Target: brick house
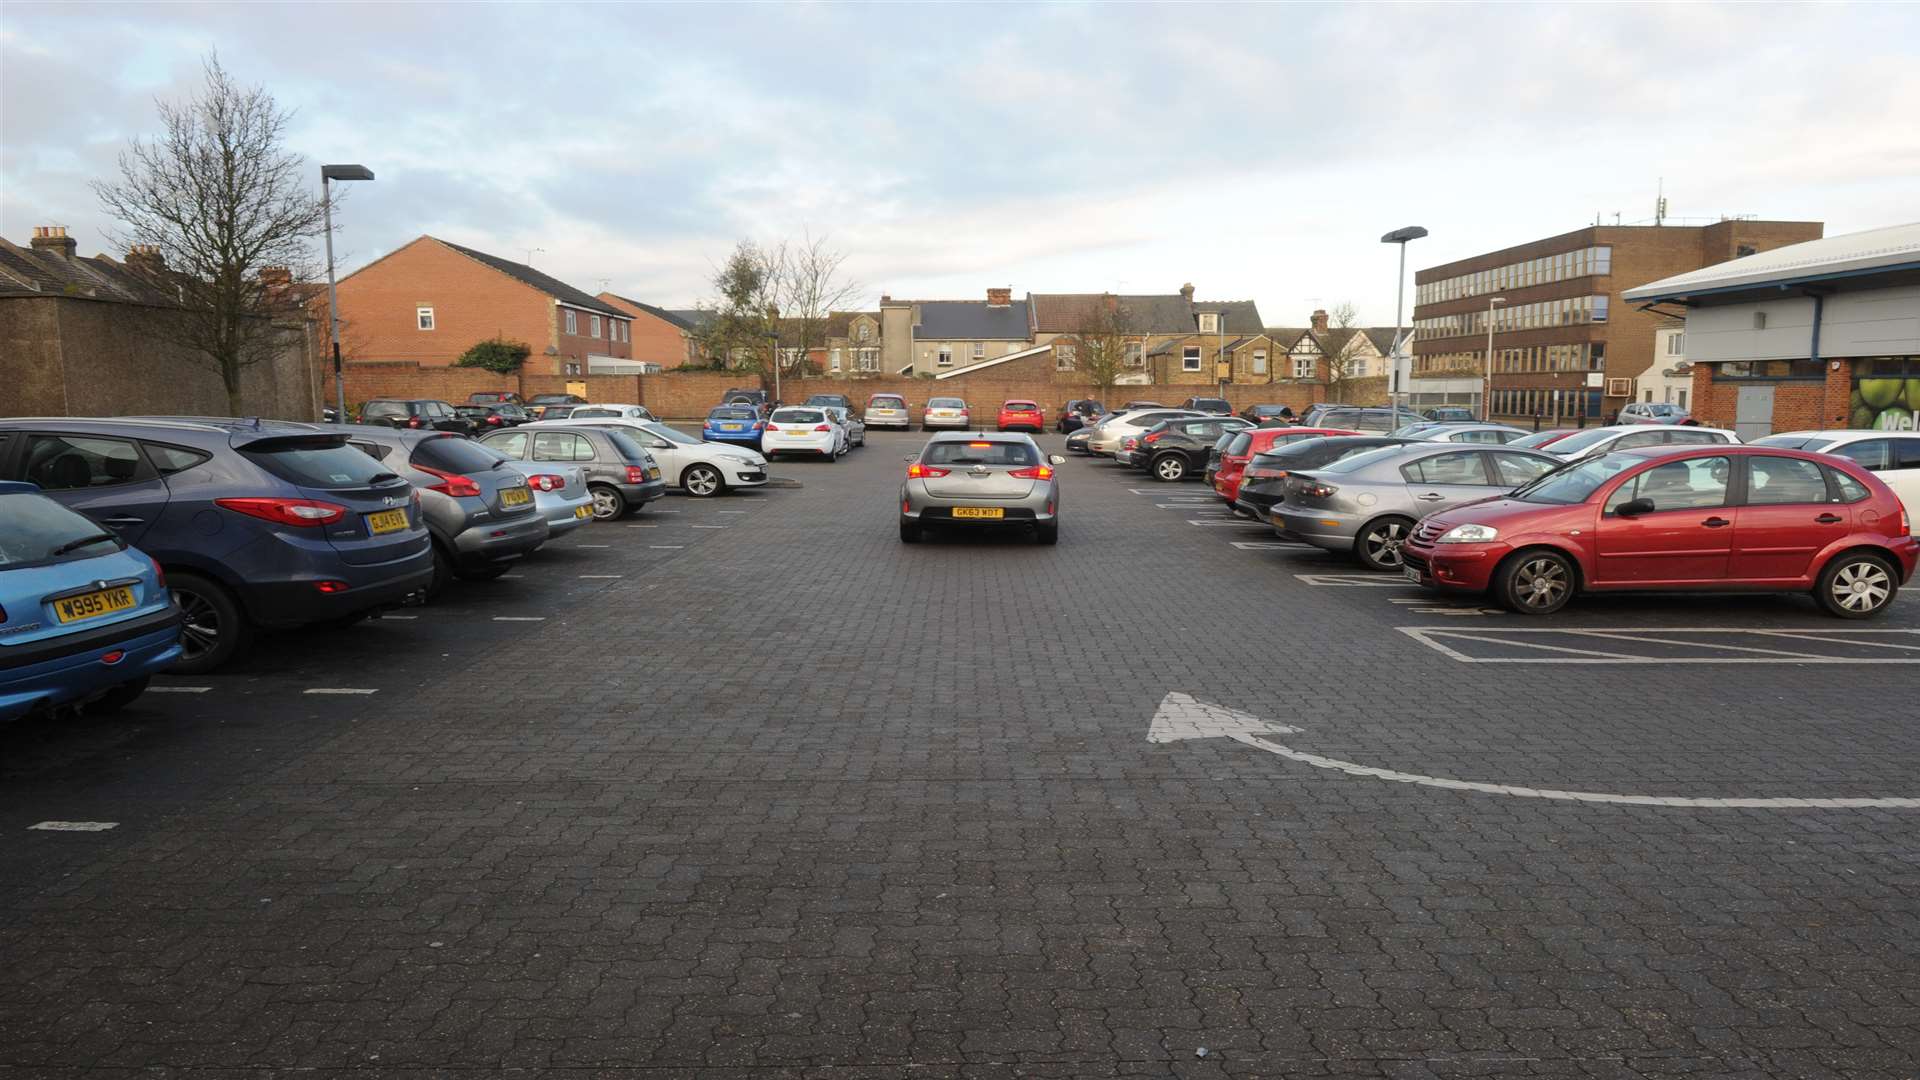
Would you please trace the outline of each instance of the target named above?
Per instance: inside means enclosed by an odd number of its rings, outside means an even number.
[[[337,287],[341,314],[361,361],[414,361],[423,366],[448,366],[475,343],[495,338],[526,342],[532,349],[524,369],[529,375],[588,375],[595,358],[632,360],[632,314],[527,265],[425,235],[341,279]]]
[[[1073,379],[1078,336],[1116,328],[1126,339],[1128,348],[1119,385],[1157,381],[1179,384],[1215,384],[1219,378],[1213,363],[1223,350],[1231,356],[1230,344],[1249,345],[1249,331],[1264,333],[1257,306],[1253,301],[1196,301],[1194,285],[1186,284],[1176,294],[1029,294],[1034,345],[1047,344],[1063,339],[1053,355],[1060,376]]]
[[[881,298],[881,311],[883,367],[888,375],[917,374],[936,375],[1025,351],[1032,342],[1029,302],[1013,300],[1011,287],[989,287],[984,300],[895,300],[888,295]]]
[[[697,340],[698,323],[684,312],[661,308],[603,290],[596,296],[598,300],[631,316],[631,358],[638,361],[654,363],[664,368],[674,368],[699,361],[703,355]]]

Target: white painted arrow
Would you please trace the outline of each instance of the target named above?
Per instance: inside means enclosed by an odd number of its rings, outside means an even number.
[[[1236,710],[1202,702],[1184,693],[1170,692],[1162,700],[1151,721],[1147,740],[1152,743],[1164,743],[1187,739],[1226,737],[1239,739],[1256,734],[1295,734],[1300,730],[1291,726],[1275,724]]]

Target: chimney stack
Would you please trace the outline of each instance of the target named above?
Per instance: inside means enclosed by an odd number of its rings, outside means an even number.
[[[134,244],[129,247],[125,260],[126,265],[132,269],[151,274],[163,274],[167,269],[164,257],[157,245],[147,244]]]
[[[1314,331],[1323,332],[1329,330],[1329,313],[1323,309],[1316,309],[1311,315],[1311,324]]]
[[[989,307],[1010,307],[1012,290],[1009,286],[1005,288],[987,288],[987,302]]]
[[[1193,299],[1195,291],[1195,286],[1191,283],[1186,283],[1181,287],[1179,291],[1181,295],[1186,302],[1191,303]]]
[[[262,266],[258,273],[259,279],[263,285],[274,288],[286,288],[291,286],[292,282],[290,268],[282,266]]]
[[[68,237],[65,226],[42,226],[35,227],[30,246],[36,250],[50,250],[69,260],[76,257],[77,241]]]

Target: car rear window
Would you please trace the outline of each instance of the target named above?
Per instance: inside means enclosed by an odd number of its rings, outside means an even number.
[[[253,443],[241,449],[241,455],[279,478],[303,487],[318,488],[363,488],[383,474],[391,475],[391,471],[368,455],[348,445],[344,437],[318,437],[280,439]]]
[[[754,419],[756,414],[750,409],[733,407],[713,409],[709,414],[709,419],[732,420],[741,420]]]
[[[645,462],[650,456],[644,448],[624,432],[602,429],[605,435],[613,446],[625,460],[636,464]]]
[[[928,408],[958,409],[966,407],[963,399],[947,397],[931,398],[927,403]]]
[[[874,396],[869,403],[869,408],[905,408],[905,402],[903,398],[895,396]]]
[[[820,409],[791,408],[776,410],[771,419],[775,422],[782,423],[805,424],[822,422],[826,417]]]
[[[1009,411],[1015,411],[1024,412],[1037,411],[1037,405],[1029,401],[1008,401],[1004,407]]]
[[[982,441],[970,442],[950,441],[930,444],[922,454],[923,463],[934,465],[963,464],[978,464],[1016,466],[1037,465],[1040,460],[1038,450],[1032,444],[1012,441]]]
[[[96,557],[122,547],[118,539],[87,518],[41,495],[23,492],[0,495],[0,571],[17,566]],[[77,545],[67,551],[60,550],[69,545]]]
[[[1251,433],[1243,431],[1233,435],[1222,453],[1229,455],[1245,454],[1250,447],[1252,439]]]
[[[445,472],[464,473],[491,469],[501,458],[500,454],[469,440],[456,436],[448,436],[424,440],[414,448],[411,457],[412,462]]]

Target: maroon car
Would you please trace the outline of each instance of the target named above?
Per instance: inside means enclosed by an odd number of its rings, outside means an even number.
[[[1558,611],[1578,592],[1627,591],[1806,592],[1836,617],[1863,618],[1883,612],[1914,573],[1920,548],[1899,498],[1873,474],[1846,458],[1776,448],[1736,445],[1652,447],[1611,453],[1559,470],[1501,497],[1444,510],[1421,520],[1401,551],[1409,579],[1445,589],[1484,592],[1515,612],[1543,615]]]

